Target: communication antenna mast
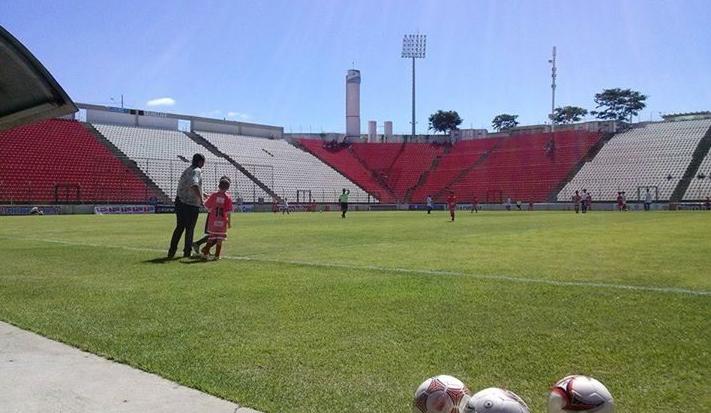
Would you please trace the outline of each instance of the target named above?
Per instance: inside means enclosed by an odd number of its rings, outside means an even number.
[[[555,122],[554,118],[555,108],[555,102],[556,80],[557,75],[556,56],[556,46],[553,46],[552,53],[552,58],[548,62],[552,64],[551,71],[551,77],[552,81],[551,86],[552,91],[551,110],[550,114],[551,126],[552,133],[555,129]]]

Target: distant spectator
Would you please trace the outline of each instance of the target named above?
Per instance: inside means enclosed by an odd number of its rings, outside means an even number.
[[[574,195],[572,196],[572,200],[575,212],[577,215],[579,212],[582,198],[580,195],[578,190],[576,190]]]
[[[533,201],[529,201],[528,206],[528,210],[531,211],[534,209],[534,205]]]
[[[431,212],[433,208],[433,200],[431,196],[432,195],[428,195],[426,199],[426,202],[427,214],[431,214]]]
[[[282,213],[282,214],[286,214],[288,215],[290,213],[289,208],[288,198],[285,197],[283,200]]]
[[[645,211],[649,211],[653,202],[653,197],[648,188],[647,187],[644,200],[644,209]]]
[[[512,206],[512,201],[510,197],[509,196],[504,204],[504,205],[507,211],[510,211]]]
[[[516,206],[519,211],[523,210],[522,209],[522,202],[519,200],[516,201]]]
[[[589,208],[591,203],[591,199],[590,195],[585,188],[582,190],[581,201],[581,211],[584,215],[588,210]]]
[[[37,207],[32,207],[29,214],[32,215],[44,215],[43,210],[42,210]]]
[[[626,194],[625,190],[620,193],[622,194],[623,208],[624,211],[627,211],[628,209]]]

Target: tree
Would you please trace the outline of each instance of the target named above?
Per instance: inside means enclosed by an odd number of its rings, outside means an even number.
[[[589,112],[599,119],[610,119],[624,122],[631,121],[631,117],[637,115],[640,110],[646,107],[645,101],[648,97],[639,92],[626,89],[615,88],[613,89],[605,89],[603,92],[596,94],[594,100],[596,104],[596,109],[602,108],[602,110]]]
[[[568,124],[579,121],[588,114],[587,110],[583,108],[575,106],[565,106],[561,107],[555,108],[552,118],[553,122],[557,124]]]
[[[440,110],[433,114],[429,116],[429,129],[438,132],[448,133],[453,130],[456,130],[462,122],[462,120],[456,111],[444,111]]]
[[[496,131],[500,131],[510,129],[518,125],[518,120],[517,122],[518,115],[504,114],[498,114],[492,121],[492,126]]]

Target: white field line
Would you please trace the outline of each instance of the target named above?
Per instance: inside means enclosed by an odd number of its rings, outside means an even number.
[[[631,291],[689,295],[694,296],[711,296],[711,291],[669,287],[662,287],[579,281],[564,281],[500,275],[486,275],[454,271],[403,268],[331,263],[324,263],[298,260],[259,258],[244,256],[223,256],[224,259],[240,261],[246,261],[307,266],[326,268],[353,270],[365,270],[381,272],[390,272],[421,275],[450,276],[462,276],[485,280],[504,281],[528,284],[542,284],[555,286],[626,290]],[[59,240],[4,237],[0,238],[10,240],[41,242],[59,244],[70,246],[81,246],[99,248],[111,248],[132,251],[165,253],[166,249],[143,248],[115,245],[106,245]]]

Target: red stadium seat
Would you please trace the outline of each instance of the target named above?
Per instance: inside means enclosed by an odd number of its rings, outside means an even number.
[[[4,155],[0,167],[0,202],[13,202],[52,203],[56,201],[91,203],[99,202],[114,203],[143,203],[152,198],[161,196],[147,186],[138,174],[122,162],[110,150],[79,123],[75,121],[54,119],[24,126],[0,132],[0,146]],[[59,199],[54,199],[56,190]]]

